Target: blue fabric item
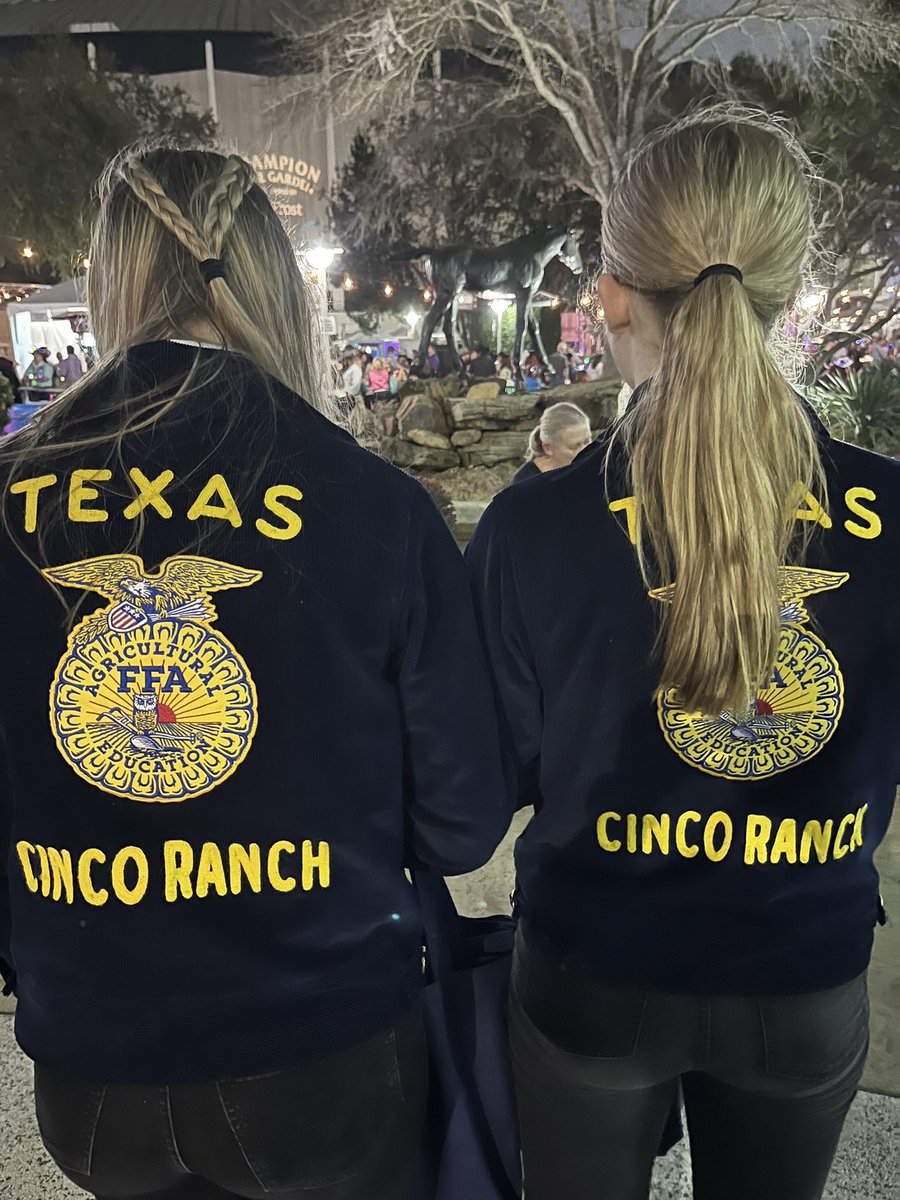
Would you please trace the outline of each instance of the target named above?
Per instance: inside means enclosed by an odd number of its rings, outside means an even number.
[[[412,873],[425,927],[428,979],[425,991],[425,1021],[430,1053],[431,1089],[423,1150],[422,1174],[414,1200],[513,1200],[522,1192],[516,1107],[507,1041],[506,1010],[515,921],[503,915],[471,919],[459,916],[442,877],[427,872]]]
[[[424,1012],[430,1062],[430,1096],[424,1136],[421,1174],[413,1200],[513,1200],[521,1195],[521,1159],[515,1093],[509,1057],[506,1013],[516,921],[502,914],[478,919],[459,916],[443,878],[426,871],[415,871],[412,876],[423,919],[427,949],[427,980],[424,996]],[[664,1156],[683,1136],[680,1099],[669,1115],[658,1153]]]

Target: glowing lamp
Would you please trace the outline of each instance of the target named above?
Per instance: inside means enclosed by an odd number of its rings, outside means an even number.
[[[305,252],[305,257],[307,262],[312,269],[319,271],[326,271],[333,263],[337,253],[335,248],[320,245],[308,248]]]

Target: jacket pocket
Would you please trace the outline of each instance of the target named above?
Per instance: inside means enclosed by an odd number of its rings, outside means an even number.
[[[75,1080],[35,1064],[35,1105],[37,1120],[43,1142],[48,1152],[60,1168],[86,1176],[91,1174],[94,1142],[106,1094],[106,1085]]]
[[[766,1074],[771,1077],[816,1082],[839,1077],[864,1056],[868,1045],[869,1006],[865,974],[848,983],[828,991],[795,996],[766,998],[758,1001],[764,1048]]]

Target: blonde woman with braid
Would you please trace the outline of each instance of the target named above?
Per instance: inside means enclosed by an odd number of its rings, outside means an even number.
[[[536,809],[516,848],[518,931],[509,1010],[527,1200],[647,1200],[660,1134],[681,1091],[690,1135],[694,1200],[819,1200],[867,1054],[866,972],[881,908],[873,854],[886,833],[900,776],[900,466],[832,439],[780,370],[770,342],[803,287],[815,217],[808,160],[787,129],[764,115],[728,107],[706,110],[654,134],[636,149],[615,185],[603,219],[604,271],[598,283],[613,355],[633,393],[623,417],[571,466],[540,485],[510,488],[497,498],[474,534],[469,558],[508,736],[516,751],[521,803]]]
[[[515,483],[569,465],[575,458],[591,441],[590,423],[586,414],[574,403],[562,402],[549,406],[543,413],[540,421],[529,437],[525,463],[516,471],[511,482]]]
[[[1,798],[0,967],[17,1003],[17,1038],[34,1063],[37,1114],[45,1144],[61,1170],[88,1193],[105,1198],[317,1197],[321,1200],[404,1200],[415,1165],[428,1081],[421,1013],[421,921],[404,869],[423,864],[443,873],[467,872],[488,858],[507,827],[509,812],[491,693],[462,561],[440,515],[420,485],[363,450],[335,423],[315,301],[306,290],[294,249],[245,160],[204,151],[138,148],[113,161],[102,180],[87,291],[100,365],[59,399],[41,420],[0,446],[2,617],[18,634],[6,644],[0,720],[6,784]]]

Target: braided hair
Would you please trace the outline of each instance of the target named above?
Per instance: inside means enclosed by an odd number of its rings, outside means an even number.
[[[87,293],[101,355],[136,340],[193,336],[192,328],[214,329],[223,346],[242,353],[334,420],[325,349],[317,305],[298,267],[296,251],[258,182],[252,166],[236,153],[225,156],[209,151],[138,147],[122,153],[108,167],[100,183],[101,212],[94,233]],[[136,276],[143,273],[145,286],[139,287]]]
[[[87,284],[88,309],[99,356],[98,367],[65,391],[43,416],[0,450],[0,472],[39,474],[65,455],[90,449],[95,461],[122,468],[125,438],[153,426],[197,388],[211,384],[234,393],[229,429],[216,429],[222,439],[245,418],[238,372],[227,370],[228,361],[198,354],[189,374],[173,389],[163,382],[134,394],[126,367],[127,350],[136,344],[173,339],[209,341],[244,357],[256,369],[271,401],[268,412],[256,407],[251,424],[240,432],[248,478],[261,470],[276,427],[276,413],[288,400],[273,384],[273,378],[337,424],[343,423],[334,403],[319,305],[299,267],[296,249],[248,163],[238,155],[157,145],[128,148],[109,163],[98,185],[99,210],[93,228]],[[43,525],[24,556],[37,563],[53,523],[64,518],[48,499]],[[134,522],[132,547],[139,543],[143,521],[141,514]],[[104,375],[118,377],[112,387],[97,386]],[[11,530],[4,505],[0,519]]]

